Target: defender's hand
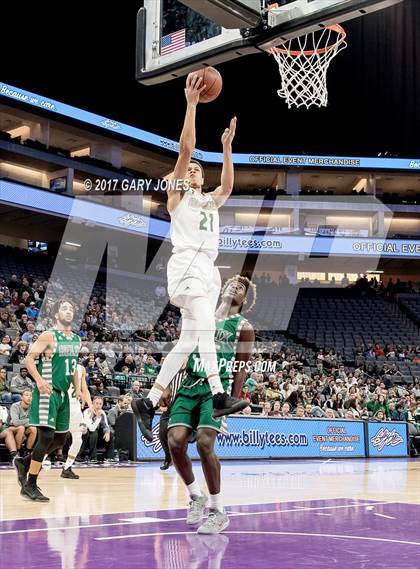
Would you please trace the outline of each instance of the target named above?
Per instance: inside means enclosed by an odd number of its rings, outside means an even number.
[[[224,148],[230,147],[234,138],[236,130],[237,118],[233,117],[230,122],[229,128],[226,128],[222,135],[221,140],[222,143]]]

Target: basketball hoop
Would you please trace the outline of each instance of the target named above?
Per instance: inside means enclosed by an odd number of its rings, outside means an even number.
[[[326,74],[330,63],[337,54],[347,47],[345,31],[338,23],[305,35],[285,41],[278,47],[269,48],[267,51],[274,56],[278,64],[281,80],[281,88],[277,91],[278,95],[286,100],[289,108],[293,106],[299,107],[304,106],[308,108],[313,105],[320,107],[327,106],[328,100],[328,95]]]

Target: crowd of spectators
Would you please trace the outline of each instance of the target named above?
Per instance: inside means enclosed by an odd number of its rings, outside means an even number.
[[[246,414],[251,413],[277,417],[302,417],[389,420],[402,420],[414,423],[420,423],[420,382],[416,378],[411,386],[394,382],[392,377],[384,368],[380,373],[373,376],[365,372],[363,365],[355,368],[350,368],[343,365],[336,366],[326,364],[322,353],[318,354],[320,360],[314,372],[310,372],[306,362],[292,354],[281,352],[275,355],[276,371],[271,373],[252,372],[243,385],[241,397],[249,401],[249,409]],[[256,355],[255,360],[262,359],[262,355]]]
[[[374,420],[404,420],[413,425],[420,422],[420,378],[414,378],[411,384],[400,382],[399,362],[420,363],[420,346],[371,345],[358,347],[355,355],[363,358],[363,364],[344,361],[342,355],[334,349],[317,351],[303,347],[298,351],[284,345],[271,336],[265,342],[257,330],[258,341],[252,363],[271,362],[273,371],[265,373],[254,371],[248,374],[241,395],[250,404],[243,413],[275,417],[367,419]],[[179,334],[179,313],[170,304],[163,310],[155,325],[146,323],[139,326],[130,310],[116,302],[106,301],[99,287],[90,299],[82,294],[78,300],[79,318],[78,332],[82,342],[80,362],[86,369],[87,381],[98,412],[95,418],[86,416],[83,453],[94,461],[99,434],[106,447],[106,455],[112,458],[115,421],[122,413],[129,412],[131,399],[142,396],[142,389],[150,387],[157,375],[165,357]],[[45,297],[48,281],[41,282],[28,276],[12,275],[8,281],[0,285],[0,439],[6,443],[11,453],[17,453],[25,440],[30,449],[34,433],[21,424],[16,424],[12,415],[13,404],[23,408],[25,399],[34,387],[24,363],[27,352],[40,333],[54,325],[50,303]],[[384,291],[414,290],[412,283],[389,282]],[[360,279],[354,286],[362,292],[376,287],[375,282]],[[260,287],[272,286],[271,277],[264,275],[257,280]],[[160,290],[155,292],[157,298],[162,294]]]

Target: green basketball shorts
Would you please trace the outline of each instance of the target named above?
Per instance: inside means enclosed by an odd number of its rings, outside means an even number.
[[[208,428],[213,429],[219,432],[226,432],[226,426],[223,426],[223,418],[213,419],[213,408],[212,395],[209,384],[205,378],[199,380],[195,377],[187,376],[178,391],[174,401],[170,409],[170,416],[168,425],[168,429],[177,426],[184,426],[194,430],[201,428]],[[222,380],[222,385],[226,391],[229,386],[229,380]]]
[[[37,387],[35,387],[32,396],[32,401],[29,416],[29,424],[32,426],[53,428],[58,433],[63,433],[69,431],[70,406],[68,392],[60,392],[53,390],[50,395],[41,395]]]

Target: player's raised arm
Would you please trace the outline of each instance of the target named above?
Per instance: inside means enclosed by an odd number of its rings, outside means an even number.
[[[232,142],[234,138],[236,130],[237,118],[235,117],[231,119],[229,127],[225,129],[221,139],[223,147],[223,165],[221,177],[221,184],[215,191],[210,193],[216,203],[217,207],[221,207],[228,198],[233,190],[234,180],[234,170],[232,154]]]
[[[242,389],[246,375],[246,364],[249,360],[252,353],[255,339],[255,335],[254,330],[251,324],[248,321],[242,328],[239,337],[237,350],[235,360],[239,362],[245,362],[245,366],[241,369],[233,374],[232,397],[238,398]]]
[[[38,372],[35,361],[47,350],[53,346],[54,342],[54,338],[52,332],[48,331],[44,331],[38,338],[31,347],[30,350],[25,359],[26,366],[30,375],[36,382],[40,394],[47,395],[51,393],[52,389],[49,383],[46,382]]]
[[[183,128],[181,134],[179,144],[179,155],[173,172],[164,178],[169,179],[182,181],[186,179],[188,166],[190,162],[196,143],[196,128],[195,124],[196,114],[196,108],[201,93],[207,86],[202,84],[202,78],[192,72],[187,78],[185,92],[187,104]],[[182,191],[168,189],[168,201],[167,206],[169,212],[176,208],[182,196]]]

